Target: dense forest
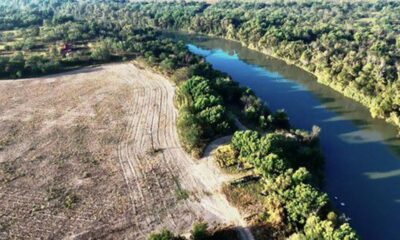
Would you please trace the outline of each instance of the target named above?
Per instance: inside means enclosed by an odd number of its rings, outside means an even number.
[[[192,2],[154,3],[127,3],[123,1],[79,1],[75,0],[15,1],[0,4],[0,78],[19,78],[56,72],[86,65],[116,61],[133,60],[143,63],[168,76],[177,86],[176,103],[179,113],[177,123],[180,140],[186,151],[197,157],[201,156],[203,149],[208,142],[220,136],[234,133],[231,143],[218,149],[215,158],[222,168],[234,167],[243,171],[252,171],[262,189],[254,193],[261,196],[263,207],[254,221],[269,228],[268,237],[275,239],[357,239],[357,236],[346,221],[335,213],[326,194],[321,191],[323,161],[319,148],[317,127],[310,133],[291,128],[286,114],[281,111],[272,113],[250,89],[240,87],[229,76],[215,70],[201,58],[190,53],[183,42],[176,42],[161,35],[157,28],[179,29],[216,35],[238,40],[249,46],[259,48],[277,56],[290,60],[319,75],[330,76],[323,80],[338,86],[347,86],[348,91],[355,96],[362,96],[368,104],[380,110],[379,115],[397,118],[396,89],[398,74],[395,43],[400,41],[388,33],[397,31],[392,21],[396,16],[381,3],[373,4],[296,3],[272,3],[266,4],[223,2],[213,5]],[[372,32],[367,43],[364,36],[356,37],[356,33],[364,31],[371,22],[382,24],[379,13],[388,18],[384,26],[392,26],[391,30],[384,30],[379,36]],[[361,18],[359,29],[344,29],[343,21],[354,15],[354,22]],[[182,239],[165,230],[160,235],[154,234],[149,239]],[[366,21],[361,15],[364,8],[374,9],[375,17]],[[235,118],[239,119],[253,130],[236,131]],[[355,86],[362,73],[368,78],[361,88]],[[384,54],[369,46],[378,43]],[[369,101],[373,94],[380,96],[379,100]],[[371,73],[367,73],[364,64],[369,64]],[[368,27],[368,31],[379,31],[372,28]],[[368,89],[368,95],[361,89]],[[386,105],[382,103],[393,101]]]
[[[400,127],[400,66],[399,62],[400,50],[400,3],[395,1],[362,2],[306,1],[292,2],[270,1],[266,3],[259,2],[253,3],[221,1],[216,4],[210,5],[203,3],[139,4],[128,7],[137,20],[136,24],[157,27],[163,29],[168,28],[207,34],[218,36],[239,41],[244,45],[288,61],[316,75],[321,83],[328,85],[341,93],[362,103],[370,109],[372,116],[385,119]]]

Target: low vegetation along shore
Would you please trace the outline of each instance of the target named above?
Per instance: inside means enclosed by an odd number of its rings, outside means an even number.
[[[0,61],[1,77],[17,78],[52,73],[91,64],[115,61],[133,60],[166,76],[177,86],[174,102],[179,112],[176,122],[180,143],[184,150],[196,158],[200,158],[206,146],[213,140],[228,135],[233,135],[231,141],[215,150],[213,155],[215,160],[224,171],[247,176],[226,185],[223,189],[228,199],[247,217],[247,221],[256,238],[285,239],[358,239],[356,233],[331,206],[327,194],[321,191],[323,159],[319,148],[317,127],[310,133],[292,128],[284,111],[271,112],[250,89],[239,87],[229,76],[215,70],[201,58],[191,54],[183,43],[161,37],[151,26],[182,28],[189,27],[193,30],[220,35],[229,33],[233,36],[259,36],[252,32],[245,33],[246,27],[261,23],[240,10],[265,6],[249,4],[223,3],[210,6],[202,3],[116,3],[112,0],[99,5],[94,1],[77,2],[60,0],[47,3],[28,4],[24,11],[18,11],[25,5],[19,2],[11,7],[1,6],[0,11],[11,18],[4,18],[1,24],[2,47]],[[132,113],[133,118],[114,126],[126,138],[112,139],[113,133],[108,133],[109,122],[115,122],[100,113],[112,109],[112,105],[100,109],[92,116],[104,125],[105,132],[97,148],[106,151],[102,144],[117,147],[117,156],[123,170],[123,178],[118,178],[118,184],[125,180],[126,186],[120,191],[128,194],[122,200],[122,209],[110,209],[110,213],[117,212],[122,215],[128,207],[131,214],[122,220],[116,217],[112,230],[102,232],[95,229],[100,226],[107,226],[106,212],[101,220],[79,219],[92,230],[80,232],[81,237],[93,235],[99,237],[132,228],[134,233],[123,235],[141,240],[150,229],[155,230],[162,225],[177,231],[187,230],[187,222],[196,220],[185,201],[192,196],[207,197],[206,192],[195,194],[191,184],[207,191],[207,183],[191,175],[192,160],[182,153],[176,153],[173,146],[165,147],[160,140],[175,135],[174,127],[166,128],[168,132],[161,133],[152,131],[153,125],[174,124],[174,115],[159,116],[156,121],[152,117],[163,111],[173,113],[172,106],[165,103],[171,96],[162,89],[169,88],[160,78],[138,70],[132,72],[134,79],[129,79],[129,71],[118,79],[126,89],[122,91],[134,99],[131,106],[116,106],[122,113]],[[46,155],[30,155],[34,149],[47,146],[22,146],[28,155],[18,156],[11,151],[25,135],[19,135],[21,128],[10,123],[0,133],[1,168],[3,172],[2,189],[20,189],[29,174],[19,160],[29,158],[34,166],[36,162],[47,166],[50,160],[56,165],[48,171],[57,173],[53,183],[64,183],[64,176],[59,173],[74,165],[70,161],[78,161],[77,165],[100,164],[105,170],[104,160],[112,156],[110,151],[98,157],[96,149],[90,149],[88,135],[96,130],[89,113],[86,120],[74,119],[73,137],[65,150],[55,155],[52,151]],[[79,210],[84,209],[87,192],[69,186],[47,186],[49,181],[45,181],[40,191],[47,188],[48,201],[23,212],[24,217],[40,210],[52,215],[56,211],[68,219],[69,215],[79,218]],[[206,223],[196,223],[192,231],[192,239],[216,239],[221,232],[208,229]],[[0,222],[1,229],[12,235],[21,224],[20,219],[16,217],[6,223]],[[183,239],[166,229],[158,233],[152,234],[149,239]],[[75,187],[84,183],[92,175],[114,178],[100,172],[79,173]],[[293,50],[281,50],[291,42],[275,38],[276,51],[287,54]],[[244,15],[248,21],[230,19],[223,16],[228,13]],[[59,133],[50,131],[56,142],[62,143],[63,132]],[[86,94],[85,89],[79,89],[80,94],[71,94],[76,101]],[[153,107],[144,105],[160,96],[165,98],[162,102],[155,101]],[[60,107],[64,96],[61,92],[54,105]],[[242,122],[249,130],[237,130],[238,121]],[[187,177],[181,180],[174,175],[174,170]],[[29,122],[31,131],[37,132],[38,126]],[[181,227],[177,217],[188,218]],[[67,229],[54,233],[58,236],[66,235]],[[312,52],[305,57],[311,64],[313,60]],[[309,33],[310,44],[315,37],[311,29]],[[275,18],[276,24],[284,25],[281,18]],[[164,187],[159,176],[167,176]],[[141,138],[140,143],[132,143],[137,135]],[[215,21],[225,25],[207,26]],[[146,181],[151,182],[143,189],[141,184]],[[153,199],[153,206],[146,202],[147,198]],[[148,100],[139,101],[144,96],[151,96]],[[148,117],[144,123],[138,116]],[[71,101],[71,110],[78,103]],[[111,68],[111,74],[121,74]],[[214,200],[221,196],[210,194]],[[26,188],[15,196],[30,190]],[[156,201],[155,193],[162,201]],[[296,42],[294,49],[301,48]],[[46,102],[38,101],[40,107]],[[120,200],[110,199],[114,204]],[[196,169],[199,173],[207,169]],[[231,231],[224,231],[230,237]],[[7,105],[1,105],[2,109],[6,109]],[[34,174],[33,179],[41,179]]]

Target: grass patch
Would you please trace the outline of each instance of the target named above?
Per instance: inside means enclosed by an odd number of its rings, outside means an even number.
[[[46,196],[45,200],[49,202],[54,202],[56,207],[63,207],[67,209],[72,209],[78,203],[78,199],[77,195],[63,187],[58,187],[50,186],[46,191]]]
[[[64,207],[68,209],[72,209],[76,204],[78,201],[78,197],[74,194],[68,194],[68,196],[67,194],[63,200],[63,203]]]
[[[3,162],[5,163],[0,163],[0,172],[2,173],[0,178],[0,182],[2,182],[6,183],[12,181],[15,177],[16,169],[14,165],[12,163],[8,162]]]
[[[174,175],[173,180],[176,186],[175,192],[177,196],[178,200],[185,200],[189,198],[189,194],[183,189],[179,181],[179,178],[175,176]]]
[[[263,208],[262,203],[264,201],[264,197],[259,193],[262,192],[263,186],[259,181],[253,181],[237,184],[232,184],[228,183],[223,185],[222,191],[225,195],[230,203],[242,211],[247,221],[252,222],[257,222],[263,216],[259,216],[260,211],[259,210]]]

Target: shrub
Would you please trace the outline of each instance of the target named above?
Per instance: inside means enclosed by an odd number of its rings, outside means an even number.
[[[191,235],[191,239],[194,240],[204,240],[208,239],[209,235],[209,234],[207,230],[208,226],[207,223],[201,222],[197,223],[194,223],[192,227]]]
[[[180,112],[177,123],[178,131],[179,136],[184,149],[190,152],[193,149],[197,148],[201,148],[202,144],[202,139],[203,131],[197,120],[196,116],[188,111],[187,109],[182,109]]]
[[[92,48],[91,55],[91,56],[94,60],[101,61],[106,61],[110,60],[111,56],[111,40],[102,40],[97,42],[96,43]]]
[[[272,123],[274,126],[275,127],[279,129],[289,129],[290,127],[289,119],[286,112],[282,109],[278,110],[272,115]]]
[[[186,239],[180,236],[176,236],[170,231],[166,229],[164,229],[159,233],[154,233],[149,236],[148,240],[183,240]]]
[[[230,144],[228,145],[224,145],[217,148],[213,154],[213,156],[216,161],[220,167],[227,167],[232,166],[238,163],[237,156],[238,158],[238,154],[236,150]]]
[[[191,77],[191,72],[189,68],[187,67],[183,67],[174,71],[173,75],[171,77],[172,81],[176,84],[179,84],[185,81]]]

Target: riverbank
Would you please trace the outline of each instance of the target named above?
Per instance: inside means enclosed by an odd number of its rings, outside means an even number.
[[[278,110],[270,111],[250,89],[238,86],[229,75],[206,64],[200,59],[203,71],[197,71],[193,74],[189,74],[185,81],[178,82],[176,104],[179,110],[178,125],[178,132],[184,130],[179,120],[183,116],[192,114],[191,118],[202,118],[205,112],[199,114],[198,107],[205,103],[202,99],[212,92],[211,100],[216,97],[225,100],[218,103],[224,107],[235,103],[239,113],[259,130],[250,132],[236,131],[234,135],[249,134],[254,135],[262,134],[265,130],[269,133],[261,139],[254,141],[262,141],[266,145],[259,150],[268,154],[268,159],[258,161],[285,166],[275,170],[275,174],[269,175],[268,171],[261,170],[253,163],[245,161],[243,167],[238,161],[245,160],[233,159],[234,163],[239,164],[239,169],[243,168],[256,169],[250,173],[254,179],[259,179],[259,189],[253,194],[262,195],[262,189],[267,179],[260,180],[260,171],[271,177],[270,181],[279,181],[280,177],[285,177],[289,173],[305,174],[306,178],[300,187],[304,186],[311,195],[300,200],[300,196],[294,196],[287,199],[282,199],[281,206],[289,211],[290,201],[320,201],[317,205],[312,204],[299,212],[303,217],[299,219],[283,220],[287,217],[283,216],[277,225],[272,226],[270,221],[276,221],[260,216],[267,216],[276,209],[272,206],[263,206],[264,199],[257,206],[261,208],[254,208],[254,218],[249,218],[251,226],[268,225],[262,232],[275,239],[280,235],[290,236],[296,232],[302,232],[306,219],[317,213],[318,219],[325,221],[325,212],[331,212],[335,215],[328,199],[327,194],[319,190],[323,160],[319,149],[317,131],[311,133],[291,128],[286,113]],[[342,218],[337,218],[337,225],[332,226],[333,231],[337,232],[339,227],[346,226],[349,236],[355,239],[355,233]],[[206,112],[212,110],[215,105],[215,99],[212,104],[205,107]],[[235,192],[229,193],[229,188],[223,188],[227,196],[234,196]],[[200,124],[198,128],[206,132],[209,126]],[[257,155],[256,149],[252,149],[249,153]],[[181,138],[181,143],[185,143],[188,138]],[[297,183],[292,183],[293,190],[297,187]],[[274,157],[279,152],[281,159]],[[274,196],[273,192],[264,196]],[[187,151],[193,154],[190,147]],[[282,191],[293,191],[289,188]],[[212,140],[219,135],[213,135]],[[213,126],[219,126],[214,122]],[[235,199],[231,198],[236,205]],[[235,122],[228,119],[228,122]]]
[[[355,101],[363,105],[370,113],[371,117],[385,120],[388,123],[396,127],[400,135],[400,119],[394,115],[390,115],[389,117],[386,117],[377,111],[372,110],[373,99],[363,94],[357,90],[353,89],[349,85],[345,86],[341,86],[340,84],[335,84],[334,80],[333,82],[328,81],[329,77],[328,78],[321,73],[316,72],[303,65],[299,64],[301,61],[293,61],[287,58],[282,57],[276,54],[270,49],[250,43],[248,44],[239,40],[229,37],[212,34],[204,33],[200,33],[205,36],[219,38],[230,41],[236,42],[242,45],[242,46],[261,53],[265,55],[276,59],[281,60],[290,65],[292,65],[302,70],[311,74],[316,78],[318,83],[322,84],[329,87],[339,93],[346,97]],[[188,30],[179,30],[177,31],[186,34],[196,35],[198,33]]]
[[[396,137],[395,128],[381,120],[372,119],[364,107],[358,103],[317,82],[310,74],[272,58],[264,59],[262,54],[242,46],[238,43],[218,38],[186,38],[190,51],[203,57],[216,69],[228,74],[243,87],[248,87],[254,90],[256,95],[266,102],[273,111],[284,107],[290,118],[290,122],[296,127],[302,129],[311,129],[314,124],[321,127],[320,141],[325,158],[325,173],[326,183],[324,190],[328,192],[335,207],[351,218],[351,224],[360,234],[365,239],[374,239],[378,238],[393,239],[397,228],[394,223],[398,216],[394,213],[399,210],[399,205],[396,201],[400,192],[392,186],[399,185],[399,178],[390,173],[395,172],[400,167],[399,142]]]

